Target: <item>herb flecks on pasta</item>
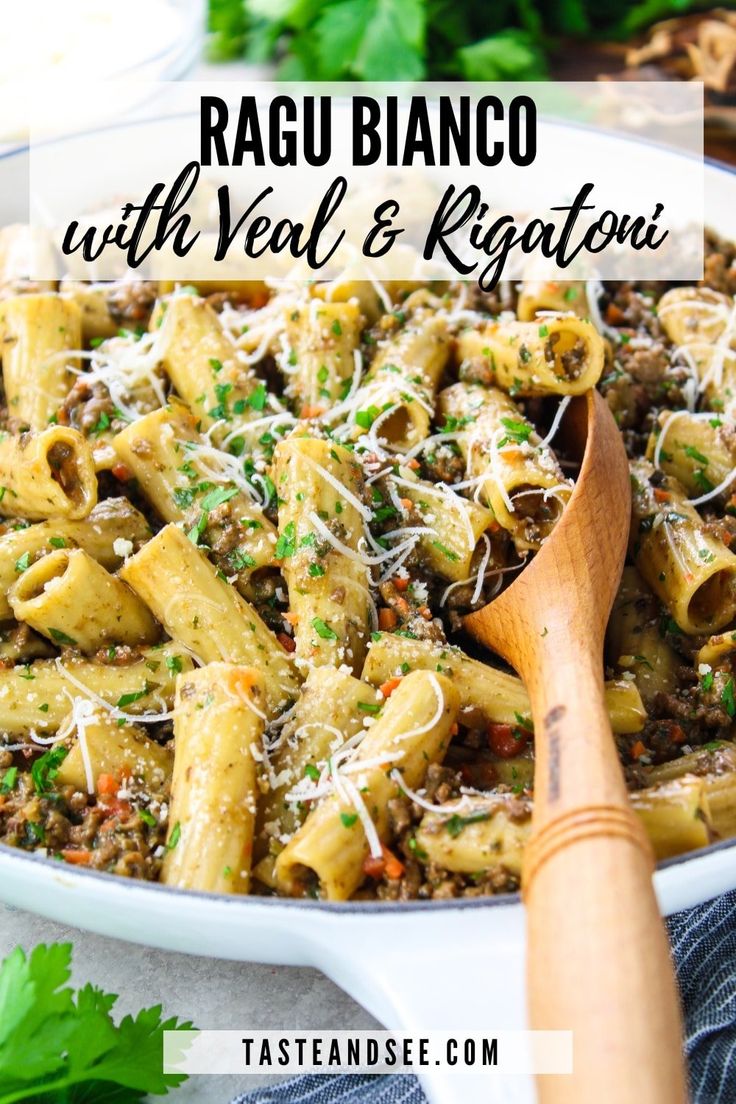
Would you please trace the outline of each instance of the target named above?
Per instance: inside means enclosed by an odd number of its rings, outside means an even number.
[[[661,858],[736,834],[736,423],[736,252],[709,238],[706,282],[695,287],[523,281],[484,295],[469,285],[400,283],[209,284],[200,288],[148,283],[28,285],[12,267],[13,250],[0,250],[0,344],[4,397],[0,427],[0,843],[98,870],[217,893],[396,899],[487,895],[517,889],[534,801],[534,735],[526,690],[517,676],[471,651],[461,619],[499,594],[553,534],[574,489],[575,466],[564,450],[564,415],[571,398],[597,385],[614,413],[631,459],[633,506],[629,558],[608,628],[605,699],[634,806]]]

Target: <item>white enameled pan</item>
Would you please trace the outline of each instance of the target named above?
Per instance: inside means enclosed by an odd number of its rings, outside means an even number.
[[[313,966],[323,971],[387,1027],[418,1032],[434,1029],[484,1031],[524,1026],[524,909],[517,894],[498,898],[401,904],[383,903],[332,904],[309,901],[217,896],[171,889],[62,865],[56,861],[0,846],[0,900],[55,920],[114,937],[174,951],[262,963]],[[655,875],[658,896],[665,915],[696,904],[736,886],[736,841],[728,841],[661,864]],[[480,1104],[491,1098],[502,1104],[533,1101],[533,1088],[525,1078],[508,1078],[491,1086],[486,1076],[461,1075],[430,1070],[421,1079],[432,1104]],[[736,238],[736,176],[722,165],[706,164],[706,223],[723,236]],[[21,218],[27,169],[27,151],[19,148],[0,157],[0,225]],[[104,158],[105,134],[100,136],[100,158]]]

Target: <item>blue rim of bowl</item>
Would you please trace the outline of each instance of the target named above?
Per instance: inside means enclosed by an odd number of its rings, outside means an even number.
[[[272,896],[212,894],[200,891],[168,887],[160,883],[126,878],[112,873],[74,868],[60,860],[22,851],[0,843],[0,857],[20,865],[35,866],[50,872],[62,869],[65,877],[96,880],[108,885],[113,878],[116,886],[142,889],[146,892],[173,894],[182,899],[216,900],[220,904],[235,907],[247,906],[307,908],[343,914],[356,913],[386,913],[435,910],[505,907],[521,903],[520,892],[485,897],[438,900],[335,902]],[[703,848],[664,860],[657,864],[657,870],[666,869],[694,861],[736,846],[736,838],[717,842]],[[134,125],[150,124],[172,118],[185,118],[193,113],[183,112],[176,114],[129,120],[82,132],[92,134]],[[703,162],[706,167],[731,175],[736,175],[736,167],[715,159],[705,157]],[[30,147],[26,142],[0,152],[0,161],[27,153]],[[81,136],[81,132],[48,140],[48,144],[70,140]],[[677,156],[696,156],[672,149],[671,153]]]

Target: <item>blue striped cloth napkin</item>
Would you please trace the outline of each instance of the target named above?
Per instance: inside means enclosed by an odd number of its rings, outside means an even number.
[[[736,1099],[736,892],[732,892],[703,905],[674,915],[667,922],[677,969],[685,1016],[686,1049],[690,1073],[692,1104],[733,1104]],[[392,1075],[304,1075],[238,1097],[231,1104],[427,1104],[424,1095],[415,1077]]]

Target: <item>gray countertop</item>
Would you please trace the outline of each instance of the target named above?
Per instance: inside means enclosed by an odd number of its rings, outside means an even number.
[[[91,982],[120,995],[115,1018],[161,1002],[167,1014],[194,1021],[199,1028],[304,1029],[363,1029],[377,1026],[372,1017],[320,973],[310,968],[280,967],[216,960],[160,951],[84,932],[0,904],[0,959],[19,944],[27,951],[40,942],[71,941],[74,945],[74,985]],[[271,1076],[214,1076],[192,1078],[179,1089],[163,1099],[178,1104],[227,1104],[236,1094],[279,1079]]]

